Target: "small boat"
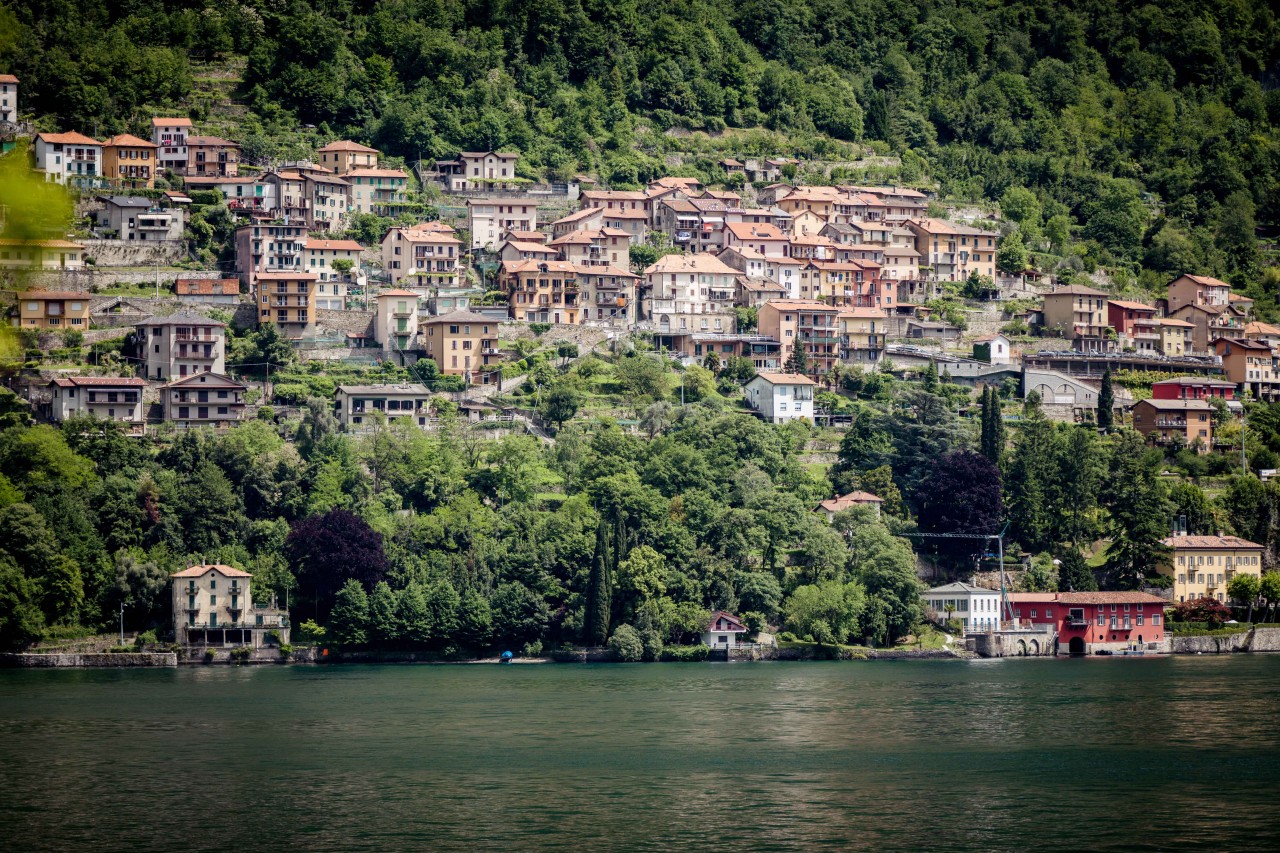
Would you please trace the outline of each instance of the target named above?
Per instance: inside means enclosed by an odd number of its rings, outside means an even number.
[[[1103,649],[1095,652],[1095,655],[1100,656],[1111,656],[1115,653],[1111,650]]]

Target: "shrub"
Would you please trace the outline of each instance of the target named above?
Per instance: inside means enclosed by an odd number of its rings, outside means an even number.
[[[251,655],[251,648],[242,646],[232,649],[229,656],[233,662],[240,663],[248,661]]]
[[[708,646],[699,644],[686,646],[667,646],[662,649],[660,660],[674,662],[699,662],[707,660],[710,650]]]
[[[757,611],[748,611],[742,614],[743,622],[752,634],[757,634],[764,630],[767,626],[767,620],[765,615]]]
[[[535,336],[539,337],[551,329],[551,324],[545,323],[535,322],[529,324],[529,329]]]
[[[524,644],[521,651],[521,657],[532,658],[540,657],[543,652],[543,647],[541,641],[536,641]]]
[[[204,659],[206,663],[210,663],[214,661],[216,656],[216,651],[210,648],[205,650],[204,655]]]
[[[651,662],[659,660],[663,649],[663,643],[661,637],[657,631],[650,628],[640,632],[642,647],[642,657],[644,661]]]
[[[778,635],[778,640],[785,642],[797,642],[797,637],[792,631],[784,631]]]
[[[313,643],[317,643],[323,641],[327,633],[325,628],[317,623],[313,620],[305,620],[298,628],[298,637],[302,642]]]
[[[293,650],[292,644],[281,644],[279,647],[279,652],[282,659],[289,659]]]
[[[115,654],[130,653],[135,651],[135,647],[127,645],[119,645],[117,646],[113,646],[107,649],[108,653]]]
[[[138,634],[135,638],[134,643],[135,647],[140,648],[146,645],[154,645],[158,643],[158,638],[155,630],[148,630]]]
[[[618,662],[633,662],[640,661],[644,654],[644,646],[639,633],[636,629],[628,625],[621,625],[608,640],[607,645],[610,657]]]

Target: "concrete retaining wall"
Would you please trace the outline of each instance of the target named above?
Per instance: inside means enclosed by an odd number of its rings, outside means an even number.
[[[177,667],[178,661],[176,653],[96,653],[74,654],[12,654],[0,655],[0,666],[28,668],[109,668],[132,667]]]
[[[1274,628],[1256,628],[1237,634],[1217,636],[1182,636],[1171,634],[1171,643],[1173,654],[1221,654],[1237,652],[1280,652],[1280,627]]]

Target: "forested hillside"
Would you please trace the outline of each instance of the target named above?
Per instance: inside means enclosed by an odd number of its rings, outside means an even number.
[[[1030,187],[1038,196],[1022,227],[1030,242],[1048,246],[1069,222],[1076,224],[1084,266],[1122,264],[1130,274],[1210,270],[1241,284],[1258,278],[1254,224],[1278,220],[1280,27],[1269,4],[1244,0],[1184,0],[1147,4],[1123,0],[882,0],[460,0],[177,2],[154,0],[6,0],[12,34],[0,41],[0,64],[23,79],[27,107],[47,124],[92,133],[141,130],[156,111],[184,110],[198,68],[222,62],[244,69],[237,96],[252,109],[241,136],[249,156],[271,156],[301,126],[358,138],[410,159],[451,155],[460,149],[516,148],[530,177],[596,171],[606,183],[633,184],[666,170],[662,154],[694,144],[660,132],[671,128],[702,129],[714,135],[698,144],[737,154],[847,155],[856,142],[903,158],[891,179],[939,187],[946,198],[999,200],[1011,188]],[[726,129],[765,128],[775,133],[715,135]]]

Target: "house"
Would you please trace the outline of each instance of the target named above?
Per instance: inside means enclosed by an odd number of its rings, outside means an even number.
[[[237,269],[244,284],[253,287],[259,274],[268,272],[289,271],[303,271],[303,248],[308,239],[308,232],[304,221],[295,220],[290,223],[256,223],[238,227],[235,232],[236,258]]]
[[[1193,324],[1179,319],[1164,317],[1155,320],[1155,327],[1159,338],[1158,353],[1167,357],[1181,357],[1192,354],[1193,349],[1193,333],[1195,328]]]
[[[1280,379],[1277,375],[1273,350],[1267,343],[1239,338],[1221,338],[1214,342],[1213,349],[1222,360],[1222,367],[1227,379],[1237,385],[1242,393],[1247,392],[1256,399],[1270,401],[1280,396]]]
[[[1001,592],[962,582],[955,582],[926,590],[921,594],[928,618],[941,625],[952,619],[958,620],[966,632],[976,633],[1000,630],[1002,625],[1001,604]]]
[[[401,351],[418,348],[419,321],[418,294],[412,291],[400,289],[394,289],[381,292],[375,299],[374,340],[386,351]]]
[[[461,273],[459,266],[462,245],[452,228],[439,222],[428,222],[409,227],[393,227],[384,237],[381,245],[382,263],[393,287],[454,288],[459,286]]]
[[[526,260],[522,261],[503,261],[499,273],[499,286],[508,296],[509,313],[512,319],[536,322],[577,325],[584,319],[578,276],[578,267],[566,261],[555,260],[547,261]]]
[[[73,271],[83,269],[85,246],[79,243],[58,239],[29,241],[10,238],[0,238],[0,270],[62,270]]]
[[[1232,578],[1238,574],[1261,576],[1264,546],[1235,536],[1219,535],[1177,535],[1164,539],[1162,543],[1168,551],[1158,569],[1160,574],[1171,578],[1173,582],[1173,600],[1179,603],[1206,597],[1222,602],[1229,600],[1227,588]]]
[[[645,319],[652,321],[658,333],[675,333],[687,331],[732,333],[735,327],[733,308],[737,293],[737,271],[712,254],[700,253],[685,255],[665,255],[644,270],[647,303],[644,307]]]
[[[40,133],[36,135],[34,149],[36,170],[44,172],[46,179],[59,183],[85,187],[95,186],[102,181],[103,143],[77,132],[62,133]]]
[[[157,146],[157,158],[158,168],[172,171],[178,174],[185,174],[188,163],[188,155],[187,141],[194,129],[190,118],[180,118],[156,117],[151,120],[152,133],[151,142]]]
[[[103,176],[112,184],[135,189],[153,189],[158,166],[156,158],[159,147],[152,142],[127,134],[120,134],[102,142],[103,160]]]
[[[771,423],[783,423],[793,420],[813,421],[813,399],[817,383],[808,377],[800,374],[760,372],[744,386],[747,404]]]
[[[591,230],[598,229],[604,226],[605,209],[601,207],[584,207],[550,223],[552,238],[560,237],[578,230]]]
[[[759,307],[757,325],[760,334],[781,342],[780,356],[785,364],[797,346],[803,347],[806,354],[807,374],[812,377],[824,377],[842,357],[838,318],[842,308],[811,300],[771,300]]]
[[[90,324],[90,293],[74,291],[43,291],[30,290],[19,293],[17,314],[11,318],[11,325],[26,329],[40,329],[60,331],[88,331]],[[3,241],[0,241],[0,258],[3,258]]]
[[[741,636],[749,631],[741,620],[723,610],[718,610],[711,613],[707,629],[703,634],[703,643],[713,649],[734,649],[742,645]]]
[[[195,177],[238,177],[239,156],[241,147],[238,143],[218,137],[210,136],[191,136],[187,138],[188,157],[185,175]]]
[[[743,307],[758,307],[769,301],[785,299],[789,295],[785,287],[766,277],[740,275],[736,277],[738,289],[735,305]],[[732,266],[735,265],[726,257],[726,253],[732,253],[736,250],[726,249],[718,256]]]
[[[294,340],[300,339],[315,328],[318,274],[308,272],[261,272],[256,276],[255,293],[260,324],[274,323],[284,337]]]
[[[537,231],[537,201],[528,199],[510,200],[495,200],[467,198],[468,228],[471,235],[470,249],[483,249],[495,247],[500,243],[504,232],[514,230]]]
[[[382,414],[388,422],[407,417],[415,426],[426,427],[433,396],[426,386],[418,383],[355,385],[338,385],[335,392],[337,417],[344,430],[348,432],[364,432],[377,420],[372,415],[376,412]]]
[[[179,644],[204,647],[236,646],[254,648],[289,645],[290,627],[288,613],[276,607],[274,598],[269,606],[255,606],[250,590],[251,574],[222,564],[195,565],[172,574],[172,603],[175,637]]]
[[[1202,453],[1212,449],[1214,408],[1206,401],[1191,399],[1183,400],[1151,399],[1137,402],[1131,409],[1134,429],[1158,444],[1172,443],[1188,447],[1198,447]]]
[[[626,265],[629,261],[630,236],[624,231],[608,228],[596,229],[576,230],[551,240],[546,246],[560,252],[560,259],[582,267]]]
[[[1226,401],[1229,406],[1239,410],[1240,405],[1235,396],[1236,384],[1228,381],[1199,376],[1182,376],[1152,382],[1152,398],[1164,400],[1182,400],[1187,399],[1208,401],[1216,398]]]
[[[329,169],[335,174],[341,175],[356,169],[377,169],[380,153],[377,149],[371,148],[349,140],[339,140],[327,144],[316,151],[320,156],[320,164]]]
[[[234,304],[240,302],[240,282],[238,278],[214,278],[180,275],[175,278],[175,294],[180,302],[219,304]]]
[[[351,210],[351,185],[345,179],[330,175],[308,173],[303,176],[303,193],[305,205],[309,205],[306,209],[306,223],[309,230],[334,232],[345,230],[347,213]]]
[[[139,378],[78,376],[56,378],[49,383],[51,393],[50,420],[60,423],[77,416],[88,416],[124,423],[129,435],[137,436],[145,433],[145,423],[143,397],[147,382]]]
[[[880,516],[883,499],[873,494],[862,491],[854,491],[847,494],[824,500],[819,503],[818,510],[824,514],[828,523],[832,522],[836,514],[856,506],[869,506],[874,508],[876,516]]]
[[[438,316],[421,319],[419,331],[420,345],[445,375],[462,375],[467,382],[486,381],[489,375],[499,368],[502,358],[498,343],[500,325],[498,321],[471,311],[459,310]]]
[[[692,349],[692,360],[685,363],[702,363],[707,355],[715,354],[722,365],[734,356],[746,359],[759,371],[780,371],[779,353],[780,345],[777,341],[760,335],[744,333],[720,334],[710,333],[693,333],[685,335],[673,335],[669,337],[672,352],[689,353]]]
[[[1010,340],[1002,334],[997,334],[977,338],[974,342],[973,349],[973,359],[980,361],[984,361],[991,364],[1010,364],[1012,360]]]
[[[318,276],[316,287],[316,309],[343,310],[346,306],[347,285],[352,279],[353,273],[361,268],[361,255],[366,248],[354,240],[332,240],[309,238],[302,244],[303,269]],[[337,262],[349,267],[342,272],[334,266]]]
[[[725,226],[724,241],[725,247],[746,247],[754,250],[766,258],[790,257],[790,240],[776,225],[768,223],[729,222]]]
[[[1109,348],[1107,344],[1107,295],[1101,291],[1081,285],[1071,285],[1046,294],[1043,298],[1044,327],[1068,339],[1082,342],[1079,348],[1089,351],[1103,351]]]
[[[557,248],[553,248],[542,242],[528,242],[509,238],[503,241],[497,253],[500,261],[520,261],[529,260],[540,261],[563,260],[561,253]]]
[[[836,322],[841,349],[841,360],[867,368],[879,363],[885,350],[888,325],[888,314],[880,308],[868,307],[842,308],[837,315]]]
[[[11,74],[0,74],[0,123],[13,124],[18,124],[18,110],[19,78]]]
[[[174,315],[150,318],[134,324],[137,349],[140,359],[139,366],[145,378],[160,381],[169,380],[199,373],[224,373],[226,368],[226,324],[195,313],[183,312]]]
[[[161,208],[157,202],[143,196],[98,196],[104,207],[93,214],[96,228],[99,232],[124,241],[173,241],[182,239],[184,228],[182,210]]]
[[[593,321],[617,327],[628,328],[634,318],[637,285],[641,277],[618,266],[578,266],[577,277],[584,322]]]
[[[884,259],[880,277],[892,281],[915,281],[920,277],[919,254],[914,248],[907,246],[890,245],[883,248]]]
[[[516,165],[520,154],[512,152],[479,151],[475,152],[461,152],[454,160],[440,160],[435,163],[436,171],[447,192],[460,192],[477,190],[510,188],[516,184]]]
[[[245,403],[244,396],[247,386],[219,373],[201,372],[176,379],[159,387],[159,391],[165,420],[174,423],[178,428],[227,427],[242,420]]]
[[[403,170],[382,168],[357,168],[344,173],[343,177],[351,186],[351,203],[354,211],[382,216],[397,216],[408,202],[408,176]]]
[[[1243,337],[1249,340],[1259,341],[1270,345],[1273,349],[1280,345],[1280,326],[1263,322],[1255,321],[1246,324]]]
[[[943,321],[917,320],[908,320],[905,328],[906,338],[921,340],[935,340],[946,343],[959,342],[961,335],[961,330],[957,327]]]
[[[1196,275],[1184,274],[1169,284],[1167,290],[1168,312],[1171,315],[1186,305],[1198,305],[1228,307],[1231,303],[1231,285],[1212,277]]]
[[[1065,650],[1072,655],[1087,655],[1103,651],[1112,652],[1138,648],[1147,651],[1164,651],[1167,638],[1163,616],[1166,601],[1157,596],[1141,592],[1054,592],[1010,593],[1009,597],[1014,619],[1023,624],[1055,627],[1058,634],[1058,652]]]
[[[744,163],[733,158],[725,158],[718,162],[720,167],[724,170],[727,176],[740,175],[745,178],[746,172],[746,168]]]

